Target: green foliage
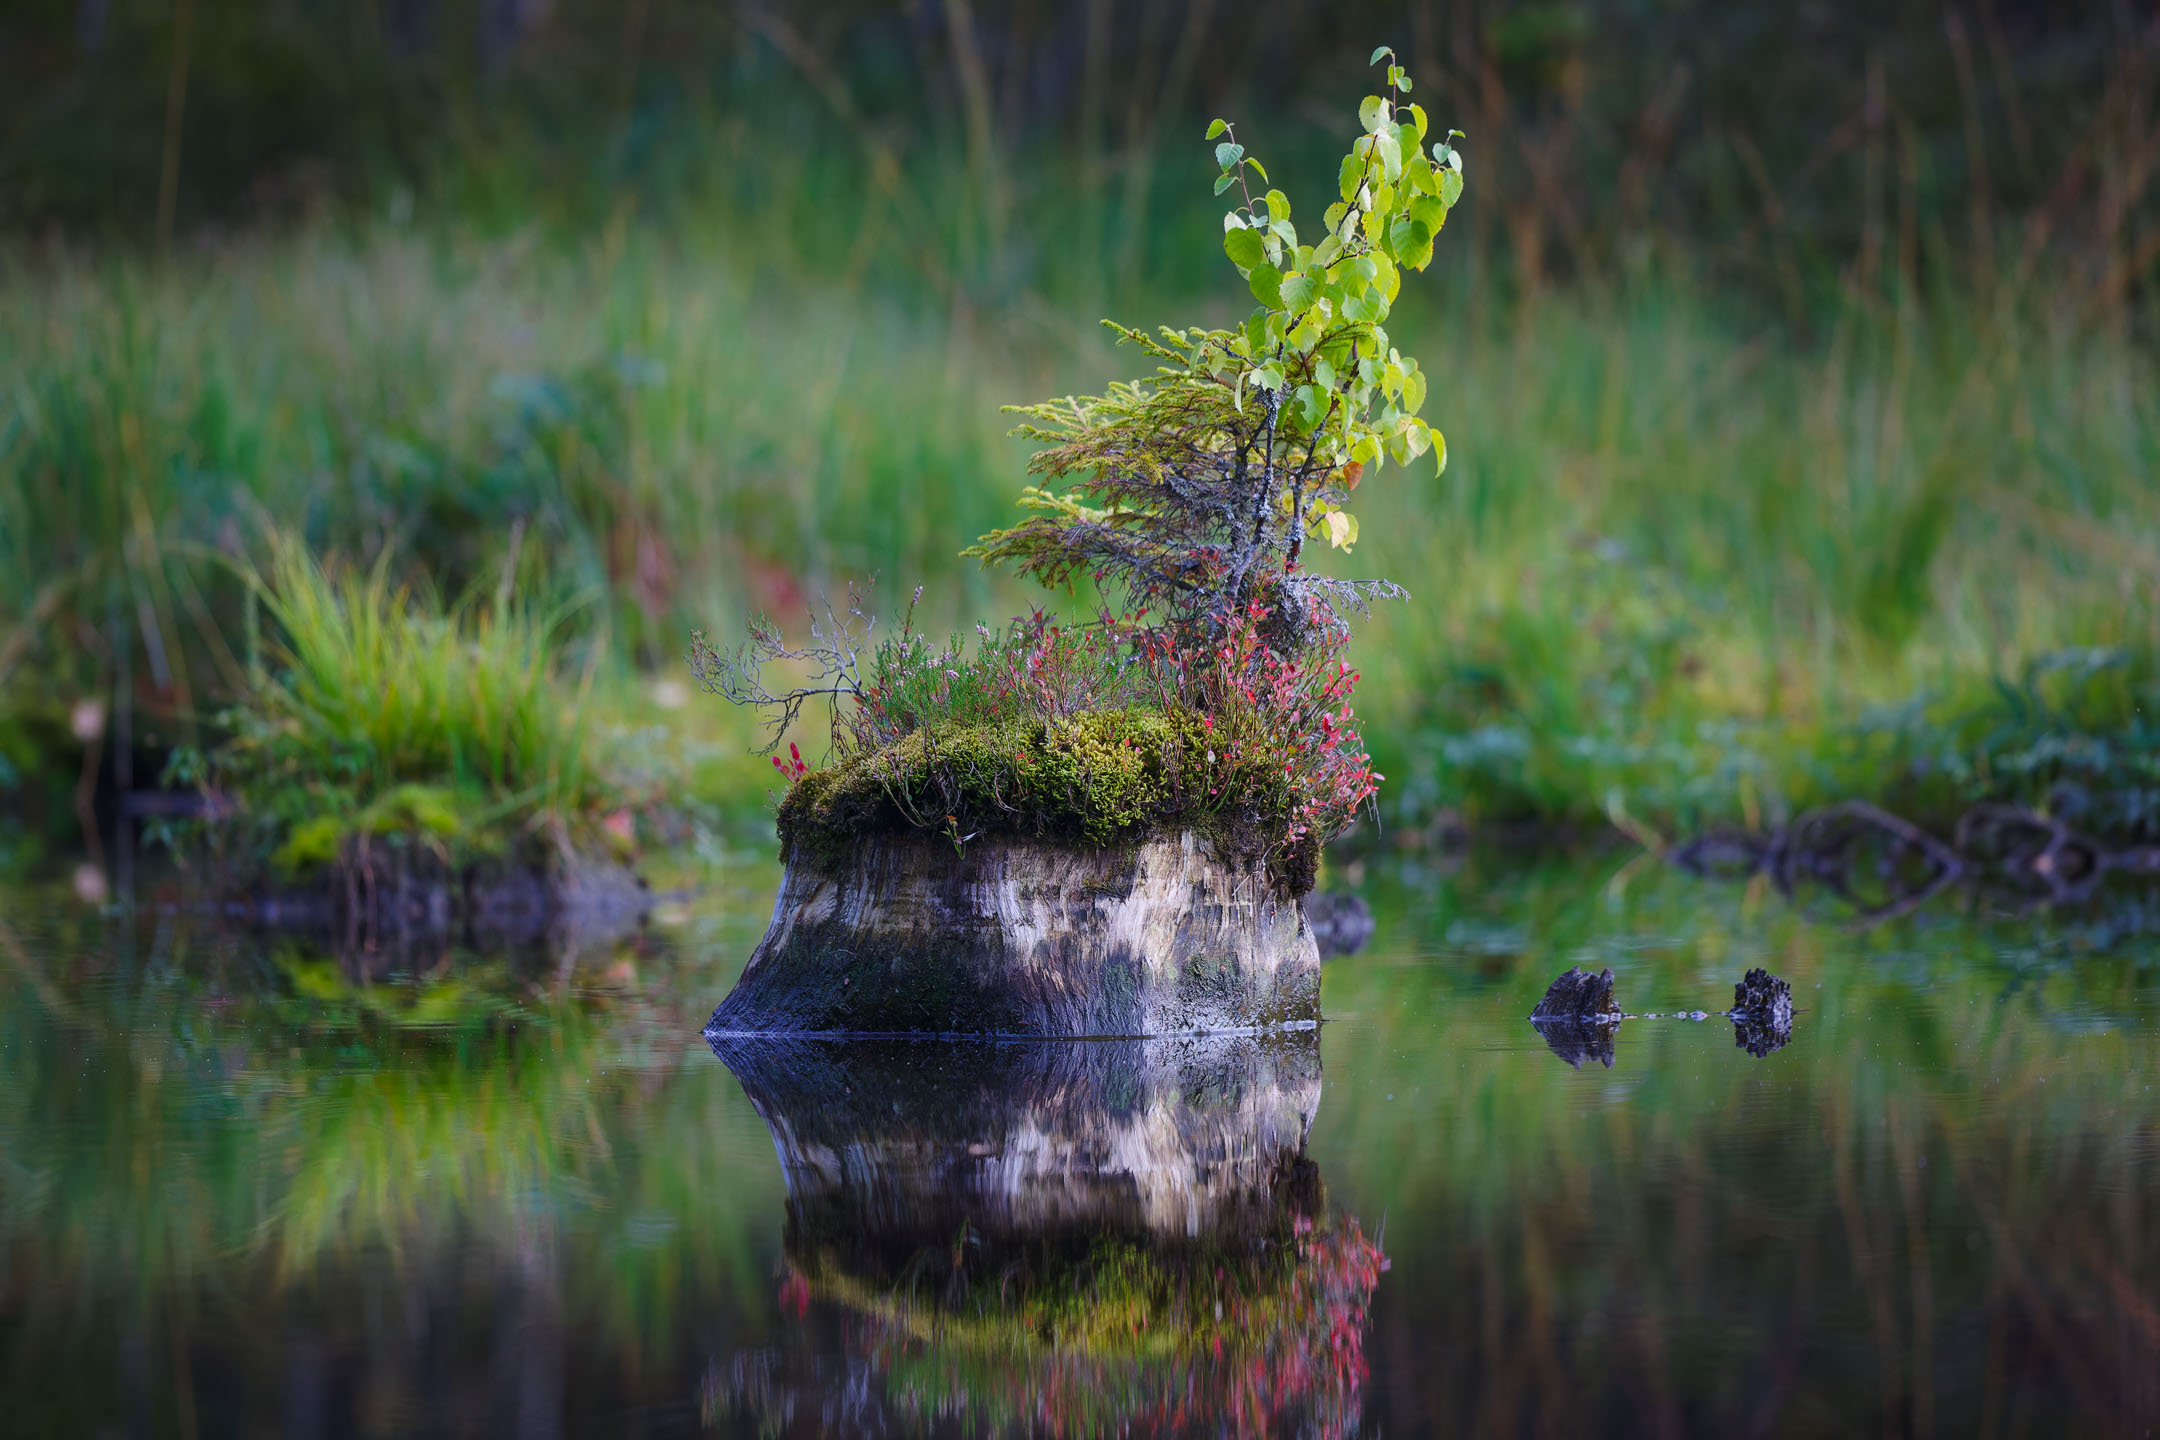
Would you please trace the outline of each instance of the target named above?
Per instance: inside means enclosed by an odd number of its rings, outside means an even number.
[[[399,835],[433,846],[500,843],[503,835],[544,821],[558,828],[573,824],[612,798],[596,762],[583,689],[569,691],[555,673],[550,623],[504,603],[447,608],[390,586],[384,561],[362,570],[320,564],[292,538],[276,537],[268,571],[245,576],[274,630],[242,702],[225,719],[232,735],[207,756],[204,783],[240,805],[243,825],[273,846],[286,869],[303,869],[335,859],[351,836]]]
[[[2039,314],[1988,315],[1948,298],[1895,315],[1848,308],[1825,317],[1836,333],[1819,351],[1766,342],[1675,279],[1602,299],[1489,314],[1490,331],[1454,334],[1441,360],[1478,425],[1443,479],[1390,488],[1361,548],[1390,573],[1447,576],[1442,604],[1377,611],[1362,652],[1364,711],[1397,825],[1421,825],[1446,811],[1462,821],[1605,828],[1617,813],[1669,836],[1711,823],[1765,824],[1824,801],[1865,795],[1952,819],[1963,804],[1944,786],[1944,756],[2002,725],[1998,681],[2015,688],[2038,657],[2099,647],[2124,657],[2094,691],[2121,697],[2073,716],[2055,706],[2026,733],[2079,749],[2087,739],[2126,740],[2160,641],[2148,530],[2160,510],[2160,417],[2149,354]],[[1974,758],[1969,772],[2001,798],[2045,799],[2046,780],[2030,788]],[[1910,774],[1883,726],[1909,732]]]
[[[1110,329],[1160,364],[1153,379],[1113,385],[1108,393],[1014,408],[1028,420],[1017,433],[1041,446],[1030,473],[1076,484],[1069,492],[1030,486],[1020,503],[1034,514],[1021,525],[989,534],[966,553],[1058,586],[1084,576],[1121,585],[1137,610],[1162,612],[1186,634],[1254,601],[1262,584],[1279,587],[1264,603],[1296,618],[1297,648],[1337,643],[1331,604],[1360,594],[1303,575],[1298,565],[1308,537],[1347,549],[1359,534],[1349,497],[1365,472],[1435,451],[1444,469],[1446,451],[1438,431],[1419,418],[1428,385],[1416,362],[1393,345],[1385,326],[1406,270],[1423,270],[1463,181],[1457,131],[1430,141],[1423,107],[1401,100],[1409,79],[1391,62],[1386,96],[1368,96],[1359,109],[1362,130],[1339,166],[1339,198],[1325,209],[1316,242],[1302,245],[1283,191],[1251,189],[1268,178],[1227,121],[1215,120],[1216,194],[1235,188],[1241,203],[1223,216],[1223,247],[1260,306],[1233,329],[1162,330],[1159,339],[1112,323]]]
[[[1058,151],[1029,152],[1013,176],[1059,176],[1059,186],[1016,190],[1006,270],[966,238],[976,196],[957,145],[910,148],[895,201],[837,144],[792,152],[756,129],[712,140],[725,194],[657,183],[619,228],[586,227],[543,165],[520,184],[423,194],[410,221],[389,206],[179,248],[161,270],[110,251],[9,247],[0,265],[0,734],[20,789],[0,778],[0,819],[75,844],[73,701],[112,697],[125,645],[146,750],[184,738],[178,679],[203,715],[246,690],[245,588],[209,556],[267,509],[325,553],[393,556],[394,575],[452,595],[495,584],[516,546],[517,587],[546,608],[570,592],[608,596],[555,633],[570,650],[603,632],[620,663],[675,653],[689,618],[794,608],[807,577],[879,575],[927,580],[931,624],[1022,608],[1020,589],[951,562],[952,539],[999,525],[1021,449],[1000,437],[997,404],[1093,384],[1113,358],[1080,316],[1204,301],[1219,209],[1163,149],[1144,183],[1068,187]],[[1852,293],[1843,236],[1863,210],[1824,199],[1845,165],[1794,178],[1815,141],[1781,163],[1784,130],[1757,131],[1771,170],[1791,183],[1785,226],[1758,246],[1712,251],[1630,228],[1582,189],[1583,251],[1547,216],[1545,257],[1635,256],[1533,294],[1496,223],[1472,266],[1440,267],[1398,295],[1385,326],[1458,419],[1445,476],[1421,461],[1355,493],[1360,567],[1413,581],[1424,604],[1378,610],[1360,652],[1367,733],[1391,784],[1390,826],[1456,814],[1603,826],[1616,787],[1625,813],[1670,828],[1805,803],[1821,774],[1878,795],[1876,716],[1989,709],[2033,658],[2083,646],[2158,653],[2160,393],[2140,311],[2080,308],[2090,277],[2049,246],[2029,269],[1990,265],[1962,242],[1965,210],[1937,187],[1957,166],[1918,116],[1920,283]],[[1532,205],[1505,137],[1480,118],[1480,186]],[[1658,216],[1679,187],[1732,177],[1703,153],[1648,170]],[[700,791],[754,805],[770,768],[710,765]],[[1610,138],[1580,152],[1581,180],[1610,189],[1632,172]],[[635,705],[649,683],[618,662],[598,670],[595,700]],[[1796,254],[1800,279],[1776,319],[1751,303]],[[1320,159],[1293,133],[1269,142],[1270,173]],[[734,753],[742,734],[717,706],[693,720]],[[815,128],[817,97],[771,112]],[[902,206],[951,226],[892,222]],[[1447,243],[1476,238],[1457,213]]]

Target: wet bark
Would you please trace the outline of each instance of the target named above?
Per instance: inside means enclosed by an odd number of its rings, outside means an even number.
[[[866,836],[839,857],[792,854],[768,931],[707,1028],[716,1033],[915,1033],[1026,1036],[1123,1036],[1252,1031],[1318,1022],[1320,956],[1299,903],[1277,899],[1260,860],[1228,860],[1189,834],[1116,849],[1019,840],[981,840],[958,854],[948,842],[907,835]]]

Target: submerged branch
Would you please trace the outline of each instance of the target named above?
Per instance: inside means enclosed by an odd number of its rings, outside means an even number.
[[[1802,882],[1816,883],[1854,907],[1859,923],[1871,926],[1909,914],[1954,885],[2006,887],[2029,907],[2040,904],[2075,904],[2090,899],[2109,875],[2160,875],[2160,845],[2112,848],[2052,815],[2022,806],[1991,802],[1973,806],[1960,817],[1948,842],[1875,805],[1854,801],[1812,810],[1765,834],[1713,830],[1673,849],[1672,862],[1700,876],[1743,879],[1763,874],[1788,895]]]

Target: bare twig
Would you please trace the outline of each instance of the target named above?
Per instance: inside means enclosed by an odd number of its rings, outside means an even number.
[[[850,585],[845,613],[836,611],[829,599],[822,603],[823,617],[811,612],[811,644],[799,649],[788,646],[778,627],[762,615],[750,620],[748,642],[732,652],[713,647],[702,631],[694,633],[687,663],[701,687],[736,704],[774,712],[766,723],[771,739],[761,754],[775,752],[808,703],[823,697],[831,707],[832,738],[837,747],[840,742],[840,700],[861,700],[864,691],[863,658],[872,651],[876,620],[864,611],[859,593]],[[805,665],[810,670],[810,683],[778,690],[770,689],[764,679],[764,666],[776,662]]]

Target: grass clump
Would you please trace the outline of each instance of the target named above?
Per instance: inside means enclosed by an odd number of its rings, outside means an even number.
[[[248,584],[275,632],[267,656],[251,661],[249,688],[224,720],[230,736],[203,755],[182,751],[174,767],[236,810],[240,850],[298,874],[332,862],[377,835],[431,848],[446,859],[507,850],[522,836],[569,838],[618,798],[602,777],[585,713],[592,668],[574,691],[557,675],[550,623],[508,603],[445,605],[391,584],[383,562],[363,570],[319,562],[294,540],[278,538],[266,570],[247,573]]]

